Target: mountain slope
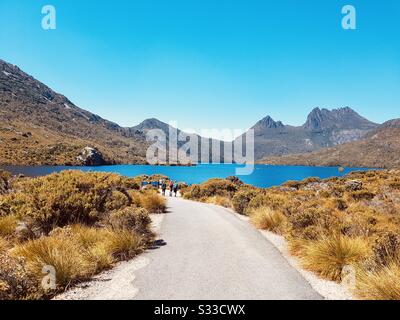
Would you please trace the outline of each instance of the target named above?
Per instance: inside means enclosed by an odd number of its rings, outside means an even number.
[[[395,119],[385,123],[369,133],[361,140],[309,153],[288,155],[281,157],[268,157],[260,161],[260,163],[290,165],[334,166],[362,167],[383,168],[400,168],[400,119]]]
[[[77,158],[81,149],[86,146],[97,148],[104,156],[109,163],[143,163],[145,159],[145,152],[147,144],[141,135],[119,126],[96,115],[77,107],[69,100],[22,71],[15,66],[0,60],[0,137],[1,141],[0,154],[0,163],[5,164],[80,164]]]
[[[278,156],[315,151],[323,148],[361,139],[366,134],[378,126],[378,125],[362,117],[349,107],[331,110],[316,108],[308,115],[307,120],[304,125],[298,127],[286,125],[279,121],[275,121],[269,116],[256,123],[253,127],[255,135],[255,158],[258,160],[268,156]]]

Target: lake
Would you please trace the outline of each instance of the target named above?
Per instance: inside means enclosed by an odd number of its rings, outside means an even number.
[[[196,184],[206,181],[211,178],[225,178],[229,176],[235,175],[235,169],[241,165],[229,164],[202,164],[197,166],[187,167],[173,167],[161,166],[139,165],[122,165],[91,167],[75,167],[53,166],[37,166],[33,167],[13,166],[0,166],[0,168],[15,174],[22,174],[33,177],[45,175],[55,172],[59,172],[63,170],[70,170],[74,169],[88,172],[92,171],[109,172],[117,173],[126,176],[132,177],[144,174],[148,175],[155,174],[162,174],[167,176],[174,180],[181,181],[191,184]],[[286,166],[256,165],[254,171],[251,175],[238,176],[244,182],[259,187],[268,187],[280,185],[285,182],[291,180],[302,180],[309,177],[317,177],[321,178],[336,177],[341,177],[353,171],[359,171],[372,170],[367,168],[345,168],[342,172],[336,167],[319,167],[297,166]]]

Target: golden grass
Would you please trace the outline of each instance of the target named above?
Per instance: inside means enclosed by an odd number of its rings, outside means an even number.
[[[166,208],[166,202],[165,198],[164,198],[156,192],[154,191],[145,191],[142,193],[140,193],[139,198],[139,202],[141,207],[145,208],[149,213],[161,213],[165,212]]]
[[[141,237],[132,231],[121,230],[98,229],[80,225],[76,225],[66,228],[57,230],[49,236],[29,241],[14,247],[11,252],[14,257],[23,257],[26,261],[28,270],[39,280],[43,278],[44,274],[42,272],[44,266],[53,266],[56,272],[56,279],[58,287],[64,288],[70,284],[82,279],[87,279],[97,272],[111,267],[114,262],[119,260],[132,258],[144,248],[144,244]]]
[[[101,271],[110,267],[115,261],[113,257],[111,252],[107,248],[107,241],[109,237],[112,233],[112,231],[105,229],[97,229],[88,227],[81,225],[75,225],[71,227],[71,232],[74,239],[77,243],[83,252],[84,257],[93,267],[96,272]]]
[[[112,255],[120,259],[125,260],[131,258],[140,252],[144,249],[144,242],[142,237],[135,233],[127,230],[120,230],[115,232],[110,232],[110,233],[107,239],[106,248]]]
[[[328,279],[337,281],[341,280],[342,271],[345,266],[356,266],[368,257],[370,253],[370,249],[366,240],[362,238],[351,238],[340,235],[336,235],[329,237],[325,237],[320,240],[314,241],[310,241],[305,245],[301,255],[301,260],[304,267],[319,274],[323,277]]]
[[[356,287],[355,291],[358,296],[363,299],[374,300],[400,300],[400,267],[398,263],[392,261],[388,266],[384,267],[377,271],[371,271],[359,270],[357,276]]]
[[[54,267],[56,274],[56,282],[58,286],[65,287],[69,285],[73,280],[85,278],[94,272],[93,266],[89,263],[80,249],[76,242],[71,239],[54,237],[44,237],[39,239],[29,241],[23,245],[18,245],[12,249],[11,254],[16,257],[21,257],[25,259],[27,264],[27,268],[39,281],[44,277],[43,270],[44,266],[50,266]]]
[[[4,252],[8,249],[9,245],[9,243],[4,238],[0,236],[0,254]]]
[[[277,233],[281,233],[285,226],[286,221],[286,217],[280,212],[276,210],[272,210],[271,208],[263,206],[250,211],[250,217],[251,221],[256,227],[260,229],[267,230]]]
[[[15,231],[17,226],[18,220],[15,216],[9,215],[7,216],[0,217],[0,236],[6,237],[12,235]]]
[[[232,208],[232,201],[228,198],[221,196],[216,195],[216,196],[211,197],[207,198],[206,202],[209,203],[213,204],[227,208]]]

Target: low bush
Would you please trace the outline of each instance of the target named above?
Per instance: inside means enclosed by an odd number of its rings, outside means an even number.
[[[141,235],[150,235],[150,228],[151,220],[147,210],[143,208],[132,207],[128,207],[118,211],[112,212],[108,217],[106,221],[108,225],[110,225],[112,229],[116,230],[120,230],[125,229],[125,230],[134,231]]]
[[[231,198],[234,194],[239,188],[239,185],[229,180],[223,179],[211,179],[206,182],[200,185],[195,185],[188,187],[183,190],[183,197],[187,199],[197,200],[202,201],[210,197],[217,196]]]
[[[27,272],[21,259],[17,258],[13,258],[6,254],[0,251],[0,300],[31,299],[35,299],[39,297],[37,293],[39,286],[39,284],[35,278]]]
[[[78,171],[63,171],[63,172],[33,179],[24,179],[15,183],[16,191],[3,197],[1,201],[1,212],[5,215],[14,215],[23,220],[32,219],[36,227],[41,228],[45,234],[49,233],[53,228],[65,226],[69,224],[80,223],[92,225],[101,219],[101,218],[107,211],[120,209],[130,204],[131,200],[127,191],[131,184],[135,187],[134,183],[130,180],[119,175],[103,173],[85,173]]]
[[[232,203],[233,207],[237,213],[242,214],[246,214],[246,211],[249,204],[251,200],[255,197],[256,197],[259,192],[255,189],[242,189],[235,194],[232,199]]]

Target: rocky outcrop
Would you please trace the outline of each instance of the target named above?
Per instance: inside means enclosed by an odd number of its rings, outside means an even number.
[[[85,147],[77,158],[77,160],[81,162],[83,164],[81,165],[90,166],[98,166],[107,164],[106,160],[104,159],[102,153],[97,150],[93,148],[89,147]]]

